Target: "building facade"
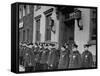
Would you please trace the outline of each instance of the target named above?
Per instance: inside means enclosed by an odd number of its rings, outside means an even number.
[[[57,23],[59,23],[56,17],[56,8],[51,6],[34,6],[34,32],[33,36],[34,34],[33,41],[34,42],[39,42],[37,41],[42,42],[48,41],[53,42],[58,42],[58,38],[59,32],[58,33],[59,29],[59,26],[56,25],[60,25]],[[53,22],[54,27],[53,25],[51,29],[51,23],[52,25],[51,18]],[[54,31],[52,29],[53,27]],[[38,8],[39,7],[41,8]]]
[[[33,5],[19,5],[19,40],[20,42],[24,42],[28,43],[33,42],[33,16],[34,14],[33,9],[34,9]]]
[[[96,22],[97,24],[96,15],[96,9],[94,8],[85,8],[83,7],[81,8],[69,6],[61,7],[63,6],[54,7],[56,6],[45,6],[37,5],[35,6],[34,7],[34,20],[33,24],[34,22],[33,35],[33,42],[56,42],[60,45],[61,45],[69,41],[69,40],[73,40],[78,45],[78,49],[80,52],[81,54],[84,50],[84,47],[82,47],[86,44],[90,44],[92,46],[88,49],[93,53],[91,54],[96,55],[96,32],[97,34],[96,29],[97,31],[96,26],[97,28]]]

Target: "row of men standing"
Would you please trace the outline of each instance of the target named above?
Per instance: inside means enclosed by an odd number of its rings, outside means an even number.
[[[89,68],[94,67],[93,57],[91,52],[89,51],[88,50],[89,45],[85,44],[87,45],[84,45],[85,50],[81,55],[77,49],[78,47],[74,42],[70,49],[69,45],[71,44],[66,44],[62,45],[60,49],[59,49],[54,45],[56,44],[48,43],[50,44],[45,43],[41,43],[39,44],[35,43],[34,45],[30,44],[26,45],[26,44],[23,45],[22,43],[19,47],[19,65],[23,67],[24,67],[24,68],[26,72],[30,71],[28,72],[35,71],[43,71],[50,70],[65,69],[70,69],[85,68]]]

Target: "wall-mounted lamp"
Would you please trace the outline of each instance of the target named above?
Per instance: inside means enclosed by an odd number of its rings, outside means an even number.
[[[77,25],[78,23],[79,30],[83,30],[83,27],[81,15],[81,11],[80,10],[76,10],[75,13],[75,18],[77,21]]]
[[[83,30],[83,26],[82,21],[81,19],[77,19],[77,22],[79,30]]]

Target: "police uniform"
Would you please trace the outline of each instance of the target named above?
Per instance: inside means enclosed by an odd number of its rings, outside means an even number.
[[[81,55],[78,50],[77,51],[73,51],[72,55],[70,55],[70,59],[69,68],[74,68],[72,69],[76,68],[74,69],[79,68],[81,68]]]
[[[68,69],[69,63],[69,59],[70,61],[69,56],[69,51],[70,50],[66,49],[62,52],[61,51],[60,58],[58,68],[59,69]]]
[[[36,63],[35,67],[35,71],[39,70],[39,47],[35,47],[34,49],[34,53],[35,57],[34,59]]]
[[[56,49],[56,64],[55,68],[58,69],[59,62],[60,56],[60,50],[58,49]]]
[[[28,71],[30,71],[29,65],[30,63],[30,55],[27,53],[25,53],[24,58],[24,65],[26,73]]]
[[[24,67],[24,62],[25,50],[26,47],[22,45],[19,50],[19,58],[22,66],[23,65]]]
[[[92,67],[93,61],[92,53],[87,50],[83,52],[82,55],[82,68],[88,68]]]
[[[29,48],[30,61],[30,66],[29,64],[30,69],[30,73],[32,71],[35,71],[36,62],[35,59],[34,51],[32,50],[34,50],[32,46],[31,48]]]
[[[19,46],[19,64],[22,65],[23,65],[23,47],[21,46]]]
[[[35,69],[36,71],[40,71],[41,69],[40,61],[41,57],[42,51],[40,51],[40,49],[38,49],[39,51],[38,50],[36,54],[35,52],[35,57],[36,65]]]
[[[48,68],[47,62],[49,53],[49,50],[47,48],[42,50],[44,51],[42,52],[40,61],[41,67],[42,69],[40,70],[47,70]]]
[[[34,59],[32,58],[33,56],[31,47],[30,49],[29,46],[26,45],[25,49],[24,50],[24,63],[25,71],[27,72],[34,71],[34,67],[35,63],[33,63]]]
[[[40,62],[41,61],[42,53],[44,49],[42,48],[40,48],[38,53],[38,57],[37,66],[38,70],[42,70],[43,68]]]
[[[57,66],[57,62],[59,57],[58,56],[55,48],[52,48],[49,53],[48,59],[48,63],[47,61],[49,68],[47,68],[51,70],[54,69],[52,70],[57,69],[56,66]]]

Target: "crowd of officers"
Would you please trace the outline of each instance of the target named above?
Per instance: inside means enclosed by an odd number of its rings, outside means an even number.
[[[37,43],[31,44],[33,43],[28,44],[24,44],[20,43],[19,46],[19,70],[22,71],[30,72],[37,71],[53,70],[60,69],[72,69],[76,68],[74,69],[81,68],[90,68],[95,66],[95,62],[93,61],[93,57],[92,53],[88,50],[89,45],[87,44],[82,47],[84,47],[84,51],[81,55],[80,53],[77,49],[78,47],[75,43],[71,44],[72,45],[66,43],[59,48],[54,44],[50,43]]]

